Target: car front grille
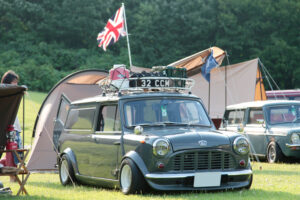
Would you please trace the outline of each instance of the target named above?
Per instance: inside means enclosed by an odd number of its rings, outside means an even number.
[[[225,152],[217,151],[198,151],[196,152],[187,152],[178,154],[174,157],[172,162],[173,164],[173,170],[177,171],[194,170],[200,170],[215,169],[224,170],[231,169],[235,168],[235,161],[234,157],[230,154]]]

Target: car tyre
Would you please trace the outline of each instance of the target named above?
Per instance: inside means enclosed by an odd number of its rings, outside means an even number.
[[[68,157],[67,155],[63,155],[60,160],[59,165],[59,175],[61,184],[65,186],[68,185],[72,184],[70,183],[75,183],[75,177],[73,168],[71,162]]]
[[[121,164],[121,169],[119,177],[119,181],[121,190],[125,195],[130,194],[141,193],[145,191],[146,187],[146,183],[143,176],[140,171],[137,167],[135,163],[130,159],[124,159],[122,163]]]
[[[278,145],[279,144],[277,144],[273,141],[269,143],[267,150],[267,159],[269,163],[274,163],[279,161],[283,159],[283,155],[281,150]]]
[[[245,189],[249,190],[251,187],[253,179],[253,174],[251,174],[250,180],[249,184],[245,187]]]

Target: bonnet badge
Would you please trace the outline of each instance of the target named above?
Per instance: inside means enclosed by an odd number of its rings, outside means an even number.
[[[207,146],[207,141],[205,140],[199,140],[198,142],[201,147]]]

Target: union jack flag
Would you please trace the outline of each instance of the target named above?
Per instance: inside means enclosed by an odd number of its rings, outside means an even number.
[[[99,44],[98,47],[102,47],[105,52],[108,45],[109,45],[117,42],[120,36],[126,36],[126,33],[124,27],[124,8],[122,5],[122,7],[118,9],[115,15],[110,19],[108,21],[103,31],[98,34],[97,40]]]

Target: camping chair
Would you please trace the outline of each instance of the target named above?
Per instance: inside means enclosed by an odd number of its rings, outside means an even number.
[[[15,120],[18,111],[19,105],[26,89],[26,87],[22,86],[13,85],[7,84],[0,84],[0,114],[1,112],[0,119],[0,154],[5,153],[13,153],[17,158],[19,162],[18,167],[2,167],[0,172],[0,176],[14,176],[19,184],[20,188],[17,194],[18,196],[22,192],[28,194],[25,188],[26,183],[30,174],[26,167],[24,162],[28,154],[28,150],[24,148],[24,98],[23,101],[23,149],[5,149],[7,141],[7,130],[6,130],[8,126],[13,124]],[[19,155],[19,151],[20,152],[26,153],[22,159]],[[22,180],[17,176],[22,173]]]

